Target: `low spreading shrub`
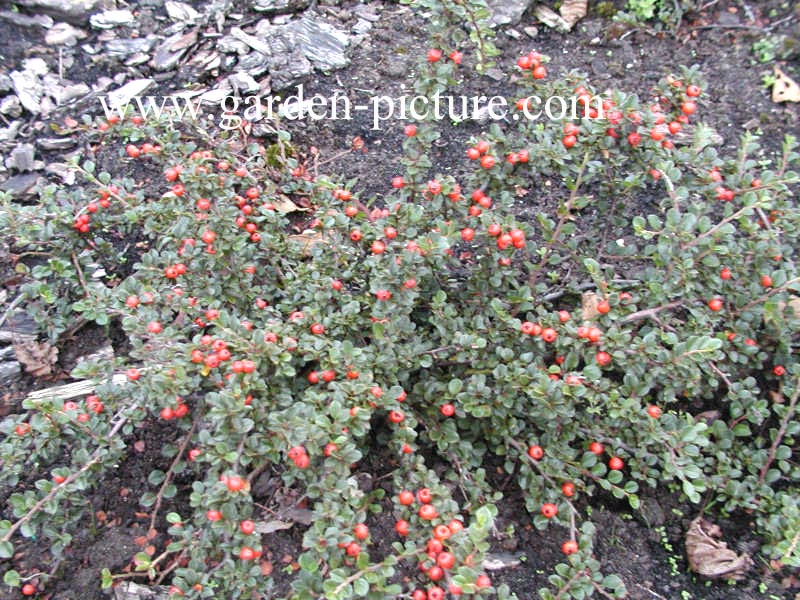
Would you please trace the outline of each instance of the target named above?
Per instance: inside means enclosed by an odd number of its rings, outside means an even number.
[[[109,121],[84,120],[85,134],[137,176],[117,177],[97,172],[91,156],[75,162],[82,184],[45,188],[36,207],[4,201],[1,219],[29,270],[25,303],[52,339],[83,322],[120,323],[131,343],[128,356],[80,366],[73,375],[100,380],[95,392],[82,400],[27,400],[23,412],[3,420],[0,447],[10,520],[0,521],[0,557],[10,559],[19,536],[45,540],[54,556],[62,554],[85,515],[85,495],[129,454],[134,432],[159,420],[174,426],[176,436],[162,447],[170,469],[151,471],[141,504],[170,536],[164,548],[132,556],[136,574],[169,583],[174,598],[250,598],[271,589],[260,559],[270,544],[252,488],[261,474],[272,471],[312,514],[293,574],[292,598],[378,598],[509,597],[481,569],[501,494],[489,481],[488,464],[515,480],[536,528],[562,527],[564,562],[556,565],[541,598],[625,595],[619,576],[599,573],[588,506],[613,496],[638,511],[642,488],[664,487],[715,513],[750,515],[763,539],[762,557],[799,566],[796,460],[800,369],[797,359],[800,279],[793,259],[800,235],[800,215],[792,197],[798,153],[791,137],[775,159],[748,135],[736,153],[716,147],[695,114],[711,95],[695,69],[666,76],[646,99],[619,90],[600,94],[578,73],[552,78],[544,57],[532,52],[507,68],[520,93],[507,123],[490,125],[465,148],[460,174],[440,174],[431,156],[440,125],[431,120],[404,125],[402,169],[380,197],[362,197],[352,183],[322,174],[293,147],[285,130],[265,145],[238,131],[206,131],[197,124],[123,116]],[[495,55],[479,2],[419,2],[433,28],[433,47],[420,60],[416,91],[427,96],[454,90],[467,63]],[[575,98],[583,117],[554,122],[520,118],[530,96]],[[377,453],[386,469],[379,484],[364,486],[357,476]],[[375,538],[371,523],[393,523],[393,539]],[[181,513],[160,514],[164,501],[183,497]],[[132,575],[104,572],[104,586]],[[17,571],[6,572],[6,583],[23,584]],[[468,23],[473,43],[456,23]]]

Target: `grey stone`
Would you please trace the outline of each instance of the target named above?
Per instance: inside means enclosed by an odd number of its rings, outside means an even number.
[[[131,81],[119,88],[108,93],[107,100],[107,106],[116,108],[127,105],[134,97],[140,95],[155,82],[151,79],[139,79]]]
[[[372,8],[365,5],[357,5],[353,11],[353,13],[356,17],[372,22],[377,22],[381,17],[373,11]]]
[[[99,0],[15,0],[15,4],[42,12],[67,21],[77,23],[85,23],[89,14],[101,7],[104,3]]]
[[[26,173],[24,174],[14,175],[4,182],[0,184],[0,190],[10,193],[15,198],[22,198],[31,196],[39,181],[39,176],[35,173]]]
[[[126,58],[131,55],[139,53],[146,53],[150,51],[153,45],[155,40],[151,38],[124,38],[111,40],[105,43],[105,47],[107,54],[115,57]]]
[[[531,6],[531,0],[487,0],[487,5],[491,13],[488,20],[490,26],[495,27],[505,25],[515,25],[519,23],[524,13]]]
[[[538,28],[534,26],[527,26],[529,27],[524,27],[523,30],[526,35],[531,38],[535,38],[538,36],[539,32]]]
[[[15,95],[9,95],[0,100],[0,114],[6,115],[14,118],[19,117],[22,113],[22,107],[19,98]]]
[[[40,138],[36,140],[37,146],[43,150],[64,150],[75,146],[78,142],[71,136],[64,136],[66,137],[44,138]]]
[[[87,84],[83,83],[73,83],[61,80],[54,74],[48,74],[42,80],[44,95],[54,98],[58,106],[62,106],[74,99],[83,97],[89,94],[91,90]]]
[[[0,383],[5,384],[13,382],[21,377],[22,372],[20,363],[15,360],[13,361],[0,363]]]
[[[61,22],[56,24],[47,31],[45,35],[45,42],[49,45],[55,45],[72,47],[76,45],[79,39],[84,39],[87,35],[85,31],[75,27],[65,22]]]
[[[194,30],[186,34],[179,32],[172,35],[162,42],[156,50],[152,63],[154,68],[159,71],[165,71],[170,70],[176,66],[183,57],[187,49],[196,41],[197,34]]]
[[[311,4],[310,0],[255,0],[252,7],[257,11],[269,14],[282,14],[303,11]]]
[[[62,183],[66,185],[74,185],[76,181],[76,175],[74,167],[71,166],[65,163],[51,163],[45,167],[45,172],[60,177]]]
[[[225,36],[218,39],[216,45],[217,51],[224,53],[237,54],[241,56],[245,55],[250,51],[250,47],[243,41],[232,36]]]
[[[260,52],[251,52],[239,60],[237,67],[238,68],[256,77],[265,73],[269,70],[271,61],[270,57]],[[310,64],[309,66],[309,73],[310,71]]]
[[[344,32],[317,17],[314,13],[308,13],[299,19],[288,23],[284,27],[295,35],[304,54],[316,67],[325,70],[333,70],[345,67],[350,62],[345,53],[349,42],[349,36]]]
[[[24,70],[26,71],[12,71],[10,74],[13,89],[22,105],[25,109],[34,114],[39,114],[43,90],[40,78],[32,71]]]
[[[168,16],[175,21],[185,23],[193,23],[199,19],[200,15],[193,7],[185,3],[172,0],[167,0],[164,4],[164,6]]]
[[[0,73],[0,91],[7,92],[12,90],[12,82],[9,76],[4,73]]]
[[[482,565],[484,569],[492,571],[505,569],[517,566],[521,564],[520,555],[502,552],[497,552],[495,553],[488,553],[484,558]]]
[[[41,27],[47,29],[53,26],[54,21],[53,21],[52,17],[45,15],[38,15],[30,16],[15,12],[9,11],[0,11],[0,20],[4,20],[22,27]]]
[[[127,25],[134,22],[135,18],[132,12],[126,9],[118,9],[114,10],[110,10],[95,14],[90,17],[90,24],[94,27],[100,29],[110,29],[118,26]]]
[[[21,121],[15,120],[10,123],[8,127],[0,128],[0,142],[8,142],[12,141],[16,138],[18,133],[21,126]]]
[[[49,70],[47,63],[43,59],[39,58],[28,58],[23,61],[23,70],[33,73],[34,75],[41,76],[46,74]]]
[[[21,172],[28,172],[34,170],[35,154],[34,145],[27,143],[17,145],[17,146],[11,151],[5,165],[9,168],[13,168]]]
[[[260,86],[253,77],[246,72],[240,71],[229,76],[228,80],[233,90],[241,95],[254,93],[260,91]]]
[[[357,35],[363,35],[369,32],[372,28],[372,22],[360,17],[352,28],[353,33]]]

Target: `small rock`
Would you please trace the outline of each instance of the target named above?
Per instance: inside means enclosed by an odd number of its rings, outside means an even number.
[[[40,79],[35,73],[26,70],[24,71],[12,71],[10,74],[13,88],[20,102],[25,109],[34,114],[39,114],[42,95],[42,87]]]
[[[107,54],[115,57],[124,58],[137,53],[146,53],[150,51],[155,40],[151,38],[128,38],[124,39],[116,39],[106,42],[105,47]]]
[[[53,21],[52,17],[45,15],[38,15],[30,16],[10,11],[0,11],[0,20],[4,20],[12,23],[18,26],[25,27],[41,27],[47,29],[53,26],[54,21]]]
[[[357,35],[363,35],[369,32],[372,28],[372,22],[365,19],[359,18],[356,23],[352,28],[353,33]]]
[[[257,11],[269,14],[282,14],[303,11],[311,4],[310,0],[255,0],[252,7]]]
[[[74,167],[71,166],[65,163],[51,163],[45,167],[45,172],[49,174],[58,176],[63,184],[68,185],[74,185],[76,181],[76,175]]]
[[[193,30],[185,34],[179,32],[174,34],[169,37],[157,48],[154,56],[152,62],[153,67],[159,71],[165,71],[170,70],[176,66],[180,61],[189,47],[197,41],[197,32]]]
[[[43,150],[64,150],[74,146],[78,143],[73,136],[66,136],[65,137],[45,138],[40,138],[36,140],[36,143],[39,148]]]
[[[238,63],[238,68],[256,77],[261,75],[268,71],[270,67],[270,57],[260,52],[252,52],[241,58]]]
[[[318,18],[312,13],[307,13],[301,19],[288,23],[285,28],[296,36],[301,49],[307,58],[318,68],[324,71],[337,69],[345,67],[350,62],[345,53],[350,37],[344,32]]]
[[[117,9],[115,10],[109,10],[95,14],[90,17],[90,24],[97,29],[110,29],[118,26],[127,25],[134,22],[135,18],[132,12],[126,9]]]
[[[70,22],[79,23],[85,23],[87,16],[101,5],[101,0],[15,0],[15,4],[43,12]]]
[[[6,115],[15,118],[20,116],[22,112],[22,107],[19,98],[15,95],[9,95],[0,100],[0,114]]]
[[[0,190],[10,193],[12,197],[18,199],[32,196],[39,181],[39,175],[35,173],[25,173],[10,177],[7,181],[0,183]]]
[[[505,31],[506,35],[511,38],[515,40],[517,40],[521,38],[521,36],[520,32],[515,29],[511,28],[510,28]]]
[[[374,12],[373,12],[372,8],[366,5],[360,4],[355,7],[353,13],[356,17],[372,22],[377,22],[381,17]]]
[[[124,582],[114,588],[114,600],[166,600],[170,597],[169,588],[163,586],[149,587],[131,582]]]
[[[488,20],[490,26],[495,27],[503,25],[515,25],[520,22],[523,15],[531,4],[531,0],[487,0],[486,3],[491,13]]]
[[[199,19],[200,15],[193,7],[185,3],[172,0],[167,0],[164,5],[167,14],[173,21],[185,23],[193,23]]]
[[[539,33],[539,32],[538,28],[534,26],[529,26],[523,28],[524,33],[530,37],[532,39],[537,37]]]
[[[245,55],[250,51],[250,47],[243,41],[232,36],[223,36],[217,40],[216,47],[218,51],[224,53],[237,54],[241,56]]]
[[[49,45],[55,45],[71,47],[76,45],[78,40],[86,38],[87,34],[84,30],[75,27],[65,22],[55,24],[45,35],[45,42]]]
[[[46,62],[40,58],[28,58],[23,61],[23,70],[31,73],[37,76],[42,76],[48,73],[49,69]]]
[[[22,371],[20,363],[15,360],[13,361],[0,363],[0,384],[6,385],[16,380],[21,377]]]
[[[24,143],[17,146],[12,150],[9,156],[6,160],[6,167],[10,169],[15,169],[20,172],[28,172],[34,170],[35,155],[35,151],[32,144]]]
[[[139,79],[131,81],[119,88],[108,93],[107,99],[107,103],[109,107],[117,108],[126,105],[136,96],[140,95],[155,82],[154,79]]]
[[[0,91],[7,92],[12,90],[12,82],[9,76],[4,73],[0,73]]]
[[[253,77],[246,72],[240,71],[229,76],[228,79],[234,91],[241,95],[254,93],[259,91],[260,87]]]
[[[17,136],[17,134],[21,126],[21,121],[15,120],[10,123],[8,127],[0,128],[0,142],[9,142],[14,140]]]
[[[84,97],[89,94],[91,90],[87,84],[83,83],[70,83],[59,80],[57,76],[53,74],[49,74],[43,78],[43,87],[45,95],[54,98],[58,106],[62,106],[74,99]]]

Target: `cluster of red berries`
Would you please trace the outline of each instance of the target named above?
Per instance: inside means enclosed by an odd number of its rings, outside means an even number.
[[[517,66],[525,72],[530,71],[532,78],[539,80],[544,79],[547,75],[546,67],[542,63],[542,56],[538,53],[534,51],[528,52],[528,54],[517,59]]]
[[[301,445],[291,447],[287,454],[287,455],[295,464],[298,468],[303,469],[307,468],[310,463],[310,459],[306,451],[305,447]]]
[[[164,420],[168,421],[170,420],[182,418],[188,415],[189,409],[181,397],[177,397],[175,405],[163,407],[160,412],[160,417]]]
[[[73,228],[80,233],[87,233],[90,229],[91,215],[102,209],[108,208],[111,204],[111,197],[119,194],[119,187],[112,185],[107,188],[99,191],[99,198],[95,201],[90,202],[85,206],[83,210],[78,212],[75,216],[73,222]]]
[[[431,527],[431,538],[425,543],[426,557],[419,565],[419,569],[435,584],[423,589],[416,589],[411,596],[415,600],[442,600],[446,592],[437,583],[443,580],[449,580],[449,572],[456,566],[456,556],[446,547],[449,539],[465,528],[462,522],[454,517],[446,524],[442,523]],[[432,521],[440,517],[433,503],[433,493],[427,488],[420,488],[416,494],[408,490],[401,491],[397,498],[400,506],[411,507],[416,501],[420,504],[417,510],[418,516],[424,521]],[[399,536],[406,537],[409,533],[410,523],[406,520],[401,518],[395,524],[395,529]],[[492,587],[491,581],[484,573],[476,579],[475,586],[481,589]],[[452,596],[462,595],[462,588],[451,580],[447,589]],[[473,557],[468,556],[463,563],[471,566]]]

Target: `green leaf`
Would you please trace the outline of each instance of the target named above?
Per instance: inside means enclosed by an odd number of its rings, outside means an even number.
[[[310,574],[316,573],[319,565],[318,560],[313,554],[309,552],[305,552],[299,556],[298,563],[302,570]]]
[[[14,569],[4,572],[3,580],[4,584],[13,587],[19,587],[21,580],[19,573]]]

